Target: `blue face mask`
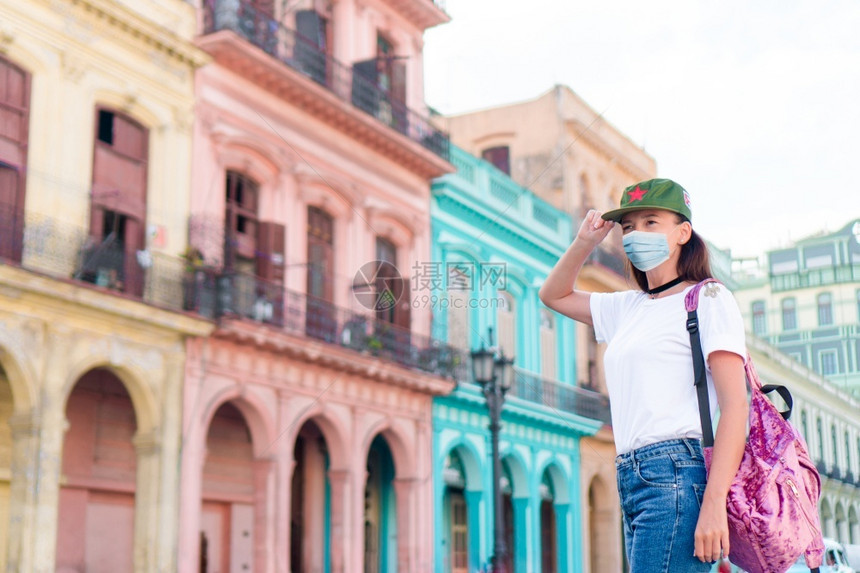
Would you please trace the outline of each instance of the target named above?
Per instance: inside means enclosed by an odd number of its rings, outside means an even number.
[[[623,244],[625,252],[633,265],[642,272],[646,272],[655,268],[670,258],[670,251],[666,235],[658,232],[631,231],[623,236]]]

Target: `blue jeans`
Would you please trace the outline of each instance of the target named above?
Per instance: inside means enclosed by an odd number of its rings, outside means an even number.
[[[616,457],[617,481],[621,504],[626,554],[632,573],[679,573],[710,572],[711,564],[702,562],[694,556],[694,535],[706,483],[706,472],[700,440],[691,439],[674,439],[645,446]]]

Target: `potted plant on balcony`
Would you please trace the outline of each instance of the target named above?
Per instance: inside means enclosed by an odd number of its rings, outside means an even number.
[[[203,253],[196,247],[189,245],[181,255],[184,262],[183,287],[183,309],[195,311],[205,316],[213,316],[215,305],[215,292],[211,269],[206,265]]]

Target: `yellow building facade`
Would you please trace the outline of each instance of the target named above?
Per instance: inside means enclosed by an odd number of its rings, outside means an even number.
[[[209,335],[213,323],[185,311],[183,274],[189,199],[195,70],[208,60],[192,43],[197,21],[193,6],[179,0],[126,1],[84,0],[0,0],[0,303],[0,562],[7,571],[168,571],[176,569],[179,473],[182,438],[182,394],[187,338]]]

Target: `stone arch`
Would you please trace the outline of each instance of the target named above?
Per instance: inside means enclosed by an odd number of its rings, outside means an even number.
[[[511,478],[511,490],[513,498],[526,498],[529,496],[528,467],[521,455],[515,449],[509,449],[501,453],[503,468],[506,468]]]
[[[281,169],[279,163],[275,158],[277,153],[259,141],[244,136],[233,136],[219,141],[216,150],[216,154],[220,167],[224,170],[234,170],[244,173],[256,181],[263,189],[275,186]]]
[[[409,445],[412,441],[394,421],[386,418],[378,421],[369,428],[362,439],[360,450],[362,459],[366,459],[369,453],[371,445],[377,435],[382,436],[391,452],[395,468],[395,478],[400,479],[417,477],[414,456],[411,452]]]
[[[45,59],[39,56],[41,46],[30,46],[26,36],[13,37],[11,42],[0,45],[0,55],[29,74],[34,77],[51,72],[52,66],[48,65]]]
[[[847,516],[847,512],[841,499],[836,504],[834,514],[836,538],[840,540],[846,540],[849,534]]]
[[[823,497],[820,502],[819,509],[821,520],[822,531],[825,537],[835,537],[835,524],[834,513],[831,502],[829,498]]]
[[[483,487],[481,460],[473,444],[462,438],[452,443],[447,447],[446,452],[442,457],[442,461],[449,455],[454,452],[458,454],[462,463],[466,482],[464,490],[469,491],[481,491]]]
[[[239,386],[230,386],[211,396],[200,417],[201,426],[204,432],[202,438],[205,443],[209,428],[217,410],[225,403],[230,402],[241,412],[251,432],[254,456],[259,458],[266,457],[267,453],[271,451],[276,438],[275,426],[274,422],[269,414],[265,400],[254,392]]]
[[[138,435],[148,435],[160,426],[161,418],[158,398],[153,391],[152,386],[147,383],[147,374],[135,366],[126,364],[117,364],[108,357],[101,355],[87,356],[69,368],[69,373],[63,384],[61,395],[63,396],[61,407],[64,413],[69,397],[79,379],[91,370],[102,368],[114,374],[120,381],[130,396],[134,409]],[[163,371],[158,374],[163,375]]]
[[[150,107],[140,102],[135,92],[129,92],[124,94],[114,89],[96,89],[92,95],[91,111],[94,113],[97,108],[101,106],[115,110],[138,122],[150,132],[155,132],[157,127],[172,121],[167,115],[158,113]]]
[[[5,372],[6,378],[11,388],[14,405],[14,409],[17,414],[23,414],[31,412],[34,406],[35,386],[36,377],[31,368],[26,358],[26,354],[18,341],[11,335],[11,331],[5,328],[0,330],[0,367]]]
[[[610,550],[614,542],[617,525],[613,518],[613,504],[610,494],[610,490],[602,475],[594,474],[588,483],[587,498],[588,515],[584,526],[587,531],[589,562],[591,571],[607,571],[611,569],[612,556],[616,553]]]
[[[416,233],[415,224],[413,221],[409,221],[403,214],[398,212],[393,209],[380,209],[372,207],[368,209],[368,225],[373,234],[388,239],[398,247],[401,251],[409,248]]]
[[[556,504],[566,504],[570,502],[570,482],[568,477],[558,460],[550,458],[541,468],[537,475],[539,479],[543,479],[544,474],[548,472],[548,477],[553,489],[553,499]]]
[[[281,439],[287,439],[294,445],[300,430],[307,422],[313,422],[320,430],[330,451],[331,469],[333,471],[348,469],[349,459],[346,436],[348,432],[342,421],[324,409],[323,405],[317,403],[311,408],[303,412],[291,425],[290,434]]]
[[[352,182],[337,176],[328,174],[325,177],[307,165],[293,170],[298,186],[298,198],[307,206],[315,206],[326,210],[336,217],[342,219],[348,219],[363,201],[363,197],[354,187]]]

